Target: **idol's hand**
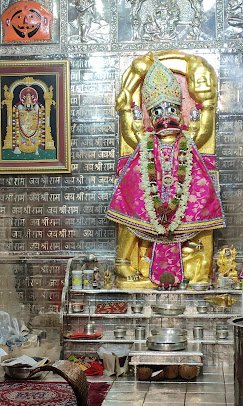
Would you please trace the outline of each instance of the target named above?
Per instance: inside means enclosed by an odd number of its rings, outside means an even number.
[[[154,61],[152,52],[135,59],[131,65],[126,71],[123,76],[122,83],[122,88],[116,99],[116,109],[119,113],[120,117],[120,136],[121,140],[126,142],[121,142],[121,147],[120,154],[125,155],[132,152],[131,151],[136,147],[142,136],[144,128],[143,121],[134,119],[131,107],[131,103],[135,101],[139,108],[141,103],[140,94],[140,87],[147,72],[147,71]]]
[[[194,100],[199,103],[206,107],[211,104],[215,105],[217,96],[217,80],[216,75],[212,66],[208,64],[206,60],[196,56],[191,56],[187,61],[187,65],[188,87],[189,91]]]
[[[208,152],[213,153],[215,145],[215,115],[217,99],[217,79],[213,68],[208,64],[206,60],[197,56],[188,57],[187,66],[188,89],[191,96],[201,107],[200,121],[195,122],[191,121],[189,125],[189,129],[198,148],[201,148],[201,152]]]

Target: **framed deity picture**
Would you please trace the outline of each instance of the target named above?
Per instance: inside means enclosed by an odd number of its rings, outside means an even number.
[[[64,60],[58,60],[14,61],[4,60],[0,61],[1,113],[0,119],[1,123],[0,173],[12,174],[25,173],[71,173],[70,96],[70,71],[69,62]]]

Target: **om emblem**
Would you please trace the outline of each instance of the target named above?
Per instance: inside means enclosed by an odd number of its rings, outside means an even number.
[[[14,3],[7,8],[2,15],[3,35],[3,42],[7,43],[14,42],[19,42],[23,43],[41,41],[46,41],[51,39],[51,27],[53,16],[51,12],[45,7],[39,3],[34,1],[25,1],[27,0]]]

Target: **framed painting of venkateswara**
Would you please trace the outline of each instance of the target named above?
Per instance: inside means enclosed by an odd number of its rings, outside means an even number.
[[[71,144],[70,113],[70,70],[69,61],[62,60],[8,61],[0,61],[1,115],[0,119],[1,125],[0,172],[5,174],[32,173],[71,173]]]

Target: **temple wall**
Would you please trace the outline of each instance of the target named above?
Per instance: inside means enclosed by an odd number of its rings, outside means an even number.
[[[2,25],[0,32],[0,61],[6,61],[14,59],[21,61],[62,59],[70,61],[71,73],[70,98],[71,102],[71,148],[72,170],[71,174],[55,173],[18,174],[6,173],[0,168],[0,305],[3,310],[22,315],[27,321],[39,317],[38,322],[44,327],[56,326],[57,322],[53,315],[58,316],[65,269],[68,258],[81,253],[93,253],[99,257],[113,259],[115,255],[116,241],[116,226],[105,218],[105,213],[112,191],[119,146],[118,129],[118,117],[114,107],[120,84],[121,76],[134,57],[150,51],[176,49],[201,55],[212,64],[218,74],[219,97],[217,119],[217,143],[216,150],[220,175],[221,195],[228,228],[215,232],[215,252],[224,244],[234,245],[237,251],[238,270],[242,269],[243,255],[243,120],[243,6],[229,0],[190,1],[122,0],[103,0],[85,1],[49,0],[40,2],[50,9],[54,16],[51,40],[32,44],[5,43]],[[1,14],[13,1],[2,0],[0,6]]]

